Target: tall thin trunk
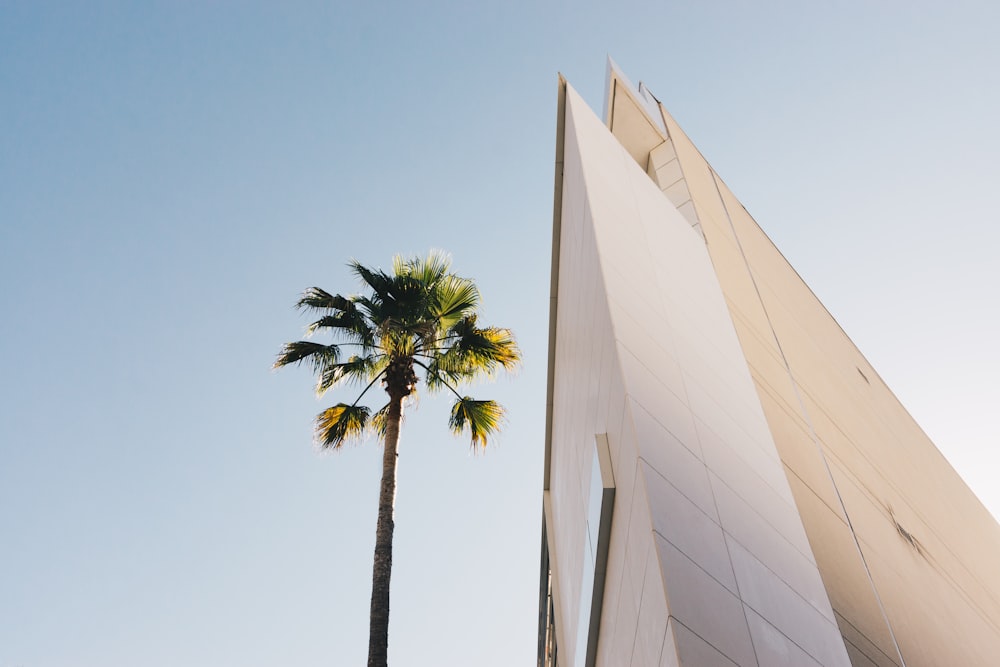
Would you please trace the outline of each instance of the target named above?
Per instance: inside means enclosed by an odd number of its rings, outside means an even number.
[[[373,570],[373,580],[370,613],[370,634],[368,667],[387,667],[387,656],[390,582],[392,559],[392,545],[394,526],[394,507],[396,480],[397,451],[402,412],[403,396],[391,391],[384,444],[383,469],[380,489]]]

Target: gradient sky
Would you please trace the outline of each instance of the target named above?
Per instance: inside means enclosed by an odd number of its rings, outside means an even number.
[[[269,370],[280,343],[300,337],[307,320],[291,307],[305,286],[353,292],[347,259],[388,267],[392,254],[448,249],[458,272],[476,279],[485,296],[484,320],[516,330],[526,359],[520,375],[476,390],[509,406],[509,424],[496,449],[478,457],[446,431],[446,404],[427,397],[407,416],[401,447],[389,649],[393,667],[531,665],[535,655],[549,264],[557,73],[561,70],[596,110],[602,109],[606,53],[633,79],[649,85],[995,516],[1000,515],[1000,407],[998,161],[1000,150],[1000,4],[988,1],[916,2],[888,1],[708,3],[687,0],[652,3],[519,2],[471,3],[0,2],[0,553],[0,667],[363,665],[381,453],[373,444],[320,455],[311,444],[311,419],[321,409],[306,369]]]

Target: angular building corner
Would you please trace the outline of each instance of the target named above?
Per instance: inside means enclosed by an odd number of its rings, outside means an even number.
[[[612,62],[609,66],[605,122],[601,122],[562,77],[559,83],[538,655],[539,667],[646,666],[988,667],[1000,662],[1000,527],[961,480],[832,318],[648,89],[632,86]]]

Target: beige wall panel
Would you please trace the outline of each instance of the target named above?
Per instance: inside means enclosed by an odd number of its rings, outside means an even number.
[[[742,667],[728,657],[698,635],[676,618],[670,618],[667,636],[661,661],[661,667],[672,667],[676,665],[696,665],[700,667]]]
[[[816,397],[834,396],[836,400],[848,402],[837,415],[842,430],[851,424],[851,413],[863,412],[878,422],[874,427],[889,429],[902,444],[916,439],[923,442],[921,446],[906,449],[910,457],[918,457],[918,474],[932,475],[935,479],[918,479],[914,486],[926,490],[928,482],[944,493],[934,500],[951,504],[957,501],[980,519],[985,518],[985,513],[925,436],[877,376],[870,373],[863,358],[839,327],[743,210],[740,206],[737,218],[745,216],[747,221],[733,220],[738,227],[742,224],[741,238],[762,285],[762,292],[779,333],[800,382]],[[835,378],[845,380],[848,386],[816,386]],[[852,363],[861,369],[871,384],[870,390],[858,371],[851,372]],[[874,425],[870,422],[859,425],[858,431],[869,432]],[[899,463],[899,448],[891,448],[888,453]],[[987,537],[997,546],[995,529]]]
[[[875,579],[901,641],[908,664],[995,664],[1000,651],[996,623],[1000,616],[1000,530],[825,309],[722,182],[715,180],[705,161],[668,115],[667,127],[696,206],[709,249],[776,444],[787,467],[793,491],[834,607],[843,617],[841,625],[857,664],[885,665],[895,653],[840,510],[834,489],[810,434],[812,428],[826,450],[845,487],[849,513],[879,569]],[[771,338],[772,325],[800,389],[805,414]],[[897,520],[921,541],[926,557],[918,555],[897,530],[889,514],[890,505]],[[729,220],[740,240],[735,242]]]
[[[740,247],[750,265],[758,285],[765,284],[772,288],[780,291],[785,306],[806,322],[817,322],[821,324],[810,331],[816,338],[817,343],[824,346],[847,341],[847,337],[815,296],[742,205],[738,201],[722,180],[717,177],[716,181],[725,206],[726,213],[738,238]],[[858,356],[855,350],[847,348],[839,351],[852,357]],[[728,235],[734,234],[731,228]]]
[[[879,654],[890,657],[894,664],[899,665],[889,632],[882,618],[870,584],[848,528],[836,509],[818,495],[800,477],[789,475],[790,485],[809,537],[810,543],[841,630],[854,645],[878,661]],[[855,629],[851,632],[844,633],[845,625]],[[863,636],[859,640],[855,634]]]
[[[770,626],[800,647],[820,665],[849,664],[844,644],[831,612],[827,615],[819,611],[752,554],[733,540],[727,540],[745,607],[765,619]],[[758,624],[751,623],[754,614],[746,613],[751,628]],[[760,649],[756,651],[760,659]]]
[[[853,667],[889,667],[890,663],[881,663],[873,661],[869,656],[862,652],[855,646],[853,644],[847,643],[847,648]]]
[[[709,481],[707,470],[701,451],[695,452],[677,438],[652,414],[638,403],[631,403],[630,411],[637,436],[637,440],[642,443],[640,454],[640,463],[654,470],[704,514],[714,517],[717,523],[715,501]]]
[[[747,327],[757,332],[760,344],[766,347],[771,355],[780,359],[780,353],[775,342],[764,310],[761,306],[754,284],[750,279],[738,247],[732,239],[730,232],[710,227],[703,227],[707,245],[720,283],[734,321],[740,321]]]
[[[982,597],[983,589],[963,570],[949,573],[942,562],[934,557],[935,549],[920,539],[921,553],[914,549],[898,532],[887,509],[833,461],[834,474],[855,528],[863,538],[862,545],[877,587],[902,647],[908,665],[963,664],[982,665],[993,664],[983,658],[1000,650],[996,637],[996,627],[989,621],[993,601]],[[790,475],[802,517],[834,608],[853,625],[852,632],[844,631],[848,639],[875,659],[880,659],[857,635],[863,634],[890,657],[894,652],[850,536],[834,509],[825,503],[821,505],[812,488]],[[921,521],[897,516],[901,524],[908,523],[919,541]],[[820,475],[807,476],[817,488],[825,486]],[[922,593],[914,597],[915,589]]]
[[[776,667],[819,667],[820,663],[798,645],[790,640],[781,632],[753,610],[749,610],[748,621],[759,663]]]
[[[667,603],[670,615],[740,667],[751,667],[757,664],[753,650],[753,646],[740,599],[679,550],[663,538],[657,537],[656,544],[667,593]],[[681,665],[698,665],[682,660]]]
[[[770,511],[785,513],[787,509],[774,504],[781,503],[795,511],[794,500],[781,467],[775,466],[769,457],[758,455],[755,449],[740,446],[740,443],[730,444],[700,419],[696,419],[696,428],[698,432],[706,465],[715,475],[738,495],[751,504],[763,502],[770,509],[764,514],[769,516]]]
[[[641,665],[653,667],[659,665],[667,627],[668,613],[659,563],[655,550],[650,548],[647,558],[635,638],[631,656],[631,665]]]
[[[886,609],[903,649],[903,656],[908,665],[961,664],[994,664],[984,660],[989,656],[996,656],[1000,646],[996,627],[989,614],[977,601],[982,589],[976,588],[967,589],[942,569],[940,562],[921,540],[910,543],[895,527],[892,516],[883,505],[839,468],[835,468],[834,473],[856,530],[864,536],[862,547]],[[913,596],[913,582],[920,582],[921,595]]]
[[[927,580],[923,595],[913,596],[913,580],[906,578],[913,575],[915,569],[895,561],[886,561],[876,556],[872,565],[873,572],[886,599],[886,607],[894,622],[908,667],[930,667],[945,664],[968,665],[996,665],[998,643],[990,638],[995,636],[995,629],[983,622],[982,616],[970,612],[968,606],[949,592],[945,582],[936,578]]]
[[[891,436],[873,424],[871,434],[882,432],[880,437],[863,433],[857,438],[849,438],[839,424],[833,420],[837,413],[832,411],[830,407],[818,405],[809,394],[803,391],[802,399],[808,418],[808,422],[823,448],[823,452],[830,463],[850,471],[850,476],[870,488],[875,492],[882,493],[881,489],[885,488],[885,493],[896,493],[883,472],[884,468],[879,456],[873,454],[873,449]],[[858,422],[864,423],[863,414],[859,411],[854,413]],[[906,466],[901,463],[895,470],[906,473]]]
[[[759,402],[753,394],[754,388],[753,383],[744,365],[741,369],[746,376],[738,384],[734,381],[728,385],[723,378],[709,373],[699,375],[689,374],[685,368],[685,384],[691,409],[696,417],[700,417],[704,422],[713,424],[716,428],[725,427],[725,431],[718,431],[723,437],[733,433],[732,442],[746,442],[755,446],[776,463],[781,464],[766,423],[761,412]],[[753,400],[753,405],[732,395],[737,388],[746,392]]]
[[[989,566],[1000,545],[997,541],[1000,531],[989,529],[993,521],[935,448],[883,385],[871,386],[848,368],[835,369],[830,360],[837,358],[830,350],[816,345],[814,337],[803,332],[802,318],[793,318],[782,304],[771,298],[771,290],[761,290],[769,303],[768,309],[782,339],[807,404],[808,414],[821,439],[856,474],[879,490],[879,479],[902,494],[906,502],[939,531],[947,544],[961,545],[964,556],[982,572],[981,577],[994,596],[1000,585],[996,578],[997,568]],[[846,338],[841,338],[843,348],[850,345]],[[984,530],[969,529],[980,523]]]
[[[772,395],[768,387],[757,384],[763,410],[771,426],[772,434],[778,447],[790,481],[792,477],[802,480],[828,507],[840,514],[839,501],[827,474],[823,459],[812,438],[807,426],[789,406]],[[803,522],[812,543],[812,532],[809,524],[803,516]],[[814,554],[817,548],[813,543]],[[796,504],[800,499],[796,496]]]
[[[835,350],[818,345],[805,324],[803,318],[786,309],[767,286],[762,286],[761,294],[785,355],[793,371],[796,383],[805,395],[812,396],[829,414],[835,414],[837,427],[853,440],[866,437],[880,441],[896,438],[889,426],[892,412],[881,412],[877,409],[884,403],[858,373],[854,363],[840,364]],[[875,458],[888,457],[889,462],[897,452],[884,447],[871,455]],[[941,474],[935,471],[927,471],[933,474]]]
[[[748,362],[754,382],[765,382],[773,395],[782,399],[788,406],[794,406],[798,415],[798,396],[796,388],[786,370],[783,360],[773,345],[767,345],[768,339],[773,343],[774,338],[769,331],[764,332],[753,329],[737,316],[733,316],[734,325],[748,357],[752,355],[754,359],[753,363]]]
[[[708,574],[732,593],[738,596],[738,589],[728,554],[724,535],[716,512],[706,513],[699,508],[664,477],[647,466],[643,466],[643,479],[646,485],[652,507],[656,508],[653,518],[653,527],[657,537],[665,540],[699,565]]]
[[[875,665],[879,667],[897,667],[899,658],[893,652],[891,656],[883,652],[855,627],[848,622],[843,616],[837,613],[837,621],[845,640],[845,644],[851,657],[853,667]]]
[[[789,510],[786,505],[775,502],[773,497],[761,501],[753,490],[749,501],[712,474],[712,483],[718,502],[720,519],[726,527],[726,533],[797,593],[816,608],[820,614],[834,622],[833,610],[829,608],[821,580],[815,573],[815,562],[797,513]],[[765,516],[752,508],[765,502],[771,511]]]

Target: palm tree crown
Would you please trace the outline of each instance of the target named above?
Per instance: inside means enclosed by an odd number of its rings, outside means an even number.
[[[469,429],[473,446],[486,446],[488,435],[498,430],[504,409],[493,400],[476,400],[458,393],[458,383],[494,374],[499,368],[513,370],[520,361],[520,352],[509,329],[477,326],[480,293],[472,281],[449,272],[450,262],[446,254],[433,252],[425,259],[394,257],[392,274],[368,268],[353,260],[349,266],[371,292],[365,296],[332,295],[317,287],[308,288],[296,304],[298,308],[323,313],[308,329],[310,334],[328,330],[342,342],[328,345],[303,340],[284,345],[273,367],[308,361],[317,379],[316,391],[320,395],[339,384],[355,382],[365,387],[354,403],[338,403],[316,416],[316,440],[325,448],[335,448],[372,430],[384,436],[389,403],[375,412],[359,402],[376,382],[381,382],[390,398],[410,396],[421,377],[430,392],[447,389],[455,395],[449,425],[456,434]]]

